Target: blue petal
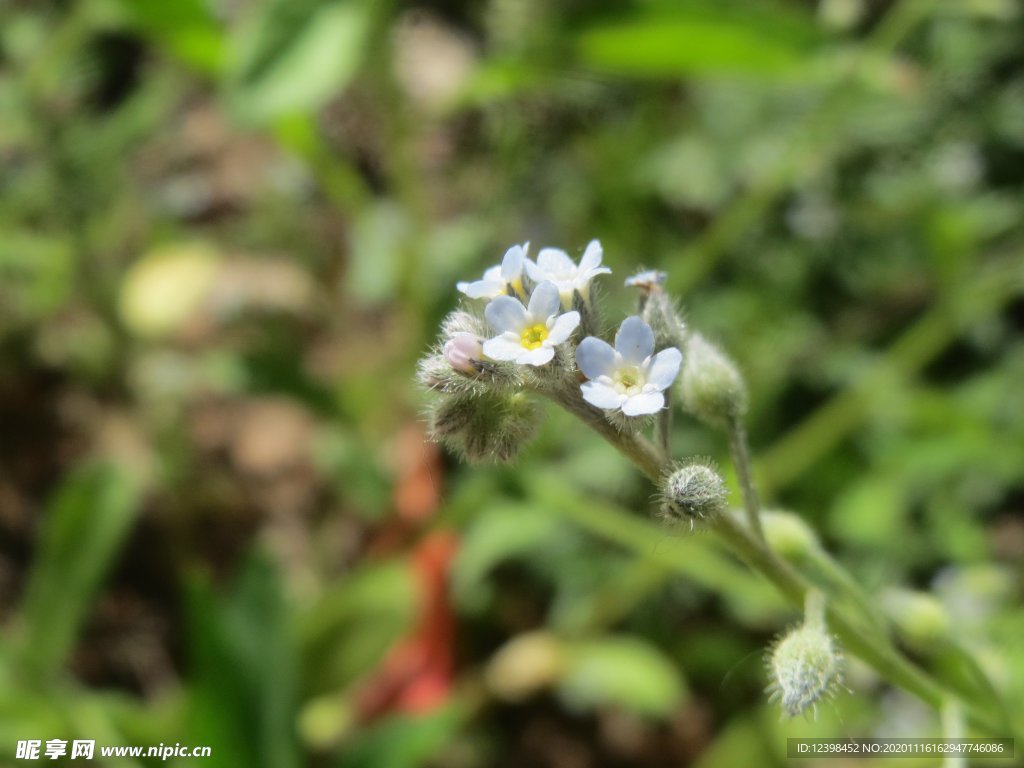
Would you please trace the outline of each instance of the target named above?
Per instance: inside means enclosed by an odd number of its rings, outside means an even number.
[[[485,316],[489,324],[498,332],[519,332],[526,326],[528,318],[526,310],[518,300],[508,296],[498,296],[489,302],[485,310]]]
[[[561,300],[558,288],[552,282],[541,282],[534,290],[529,302],[529,313],[533,320],[542,322],[558,312],[561,306]]]
[[[578,346],[576,352],[576,359],[578,367],[588,379],[596,379],[600,376],[605,375],[611,376],[614,371],[615,363],[615,350],[607,343],[597,337],[586,337]]]
[[[621,354],[625,361],[635,365],[641,363],[654,352],[655,340],[653,330],[638,316],[629,316],[621,325],[615,339],[615,349]]]

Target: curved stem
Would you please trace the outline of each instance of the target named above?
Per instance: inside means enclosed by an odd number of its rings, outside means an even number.
[[[841,606],[833,604],[826,609],[828,624],[847,648],[875,669],[883,678],[916,696],[938,711],[953,694],[901,654],[882,632],[866,630],[859,624],[848,619]],[[729,550],[768,580],[794,605],[802,608],[808,592],[816,587],[769,548],[765,541],[729,512],[723,512],[713,529]],[[556,387],[541,391],[546,395],[588,424],[631,460],[649,478],[657,484],[671,460],[641,435],[621,431],[607,421],[599,410],[591,407],[569,389]],[[974,703],[961,702],[968,720],[978,728],[992,734],[1003,734],[1005,730],[1000,717]],[[853,578],[844,574],[844,580]]]

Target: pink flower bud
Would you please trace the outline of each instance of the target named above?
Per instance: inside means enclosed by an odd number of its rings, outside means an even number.
[[[444,355],[454,370],[474,376],[478,371],[476,364],[482,356],[482,349],[481,340],[472,333],[464,332],[456,332],[444,345],[443,351]]]

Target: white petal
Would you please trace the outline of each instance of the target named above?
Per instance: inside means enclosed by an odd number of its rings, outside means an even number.
[[[561,304],[558,288],[552,282],[543,282],[535,287],[529,302],[529,314],[534,321],[544,322],[550,317],[558,312]]]
[[[546,344],[557,345],[566,341],[579,324],[581,319],[579,312],[573,311],[558,316],[550,326],[547,339],[545,341]]]
[[[658,352],[651,360],[646,371],[646,384],[659,391],[667,389],[675,379],[678,374],[682,359],[682,353],[676,348],[672,347]]]
[[[524,349],[521,343],[521,339],[517,334],[511,333],[505,333],[501,335],[485,341],[483,345],[483,353],[488,357],[494,360],[515,360],[523,353]]]
[[[526,325],[528,321],[526,309],[518,300],[508,296],[498,296],[490,301],[485,309],[485,316],[489,324],[496,330],[500,332],[520,332]]]
[[[492,298],[504,294],[506,285],[504,281],[500,279],[495,280],[487,279],[475,281],[470,283],[460,283],[456,286],[459,290],[470,298]]]
[[[581,385],[581,391],[584,399],[590,404],[603,409],[615,409],[619,408],[626,396],[619,393],[611,385],[596,381],[587,381]]]
[[[580,385],[580,390],[583,394],[583,398],[593,406],[610,410],[620,408],[627,395],[616,392],[614,387],[608,385],[598,381],[587,381]]]
[[[626,279],[625,286],[637,286],[647,288],[663,285],[667,278],[667,273],[663,271],[653,270],[644,270]]]
[[[513,245],[506,253],[503,259],[500,269],[501,278],[506,282],[513,282],[519,279],[522,273],[525,255],[523,247],[519,245]]]
[[[595,337],[586,337],[578,346],[576,352],[576,361],[579,368],[588,379],[595,379],[603,375],[611,376],[615,368],[615,350],[603,340]]]
[[[653,331],[639,316],[631,316],[626,318],[621,325],[615,339],[615,348],[626,361],[635,365],[641,363],[653,353],[655,341]]]
[[[599,241],[595,239],[588,244],[580,261],[579,266],[579,271],[584,272],[595,268],[601,265],[603,252]]]
[[[585,283],[588,282],[598,275],[603,274],[609,274],[613,271],[607,267],[595,267],[582,272],[582,269],[576,281]]]
[[[545,248],[540,251],[538,255],[537,262],[539,267],[550,275],[570,275],[576,272],[576,266],[565,252],[559,249],[551,248]]]
[[[535,283],[539,283],[549,279],[548,273],[537,264],[529,259],[524,260],[524,266],[528,275]]]
[[[656,413],[664,407],[664,395],[660,392],[644,393],[628,397],[622,405],[622,410],[625,415],[630,416],[644,415]]]
[[[554,351],[553,347],[547,346],[543,346],[536,349],[530,350],[525,350],[521,347],[521,352],[515,361],[520,364],[525,364],[535,366],[540,366],[545,364],[552,360],[554,356]]]

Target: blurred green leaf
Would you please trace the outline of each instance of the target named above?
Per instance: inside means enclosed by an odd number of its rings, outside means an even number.
[[[315,691],[326,690],[346,685],[375,667],[395,642],[409,627],[415,614],[417,594],[410,567],[406,560],[400,559],[381,564],[370,564],[331,585],[318,599],[301,621],[302,654],[307,670],[308,683]]]
[[[466,532],[453,567],[452,578],[452,590],[458,603],[471,606],[480,605],[483,599],[482,589],[487,573],[498,564],[508,559],[536,552],[555,537],[563,526],[559,519],[536,506],[503,502],[483,510]]]
[[[400,715],[391,717],[368,728],[358,735],[342,751],[335,765],[339,768],[416,768],[428,764],[443,746],[451,741],[456,731],[462,724],[464,716],[458,706],[450,705],[427,714],[419,716]]]
[[[224,56],[224,31],[214,16],[209,0],[174,0],[170,2],[159,0],[116,0],[117,4],[136,26],[175,56],[204,74],[211,75],[217,74],[222,68]]]
[[[108,465],[93,465],[78,470],[67,478],[49,505],[21,611],[25,643],[22,652],[26,667],[35,675],[46,677],[56,672],[71,651],[92,599],[115,560],[119,549],[138,511],[141,486],[137,478],[116,467]]]
[[[653,716],[667,716],[679,705],[686,691],[678,667],[657,649],[639,638],[623,637],[608,637],[600,639],[572,644],[566,654],[566,670],[559,684],[559,692],[571,705],[587,707],[610,704],[622,706],[630,711]]]
[[[239,116],[246,120],[261,123],[294,113],[317,109],[344,87],[356,72],[364,54],[373,16],[377,10],[372,0],[271,0],[258,7],[255,15],[234,41],[232,74],[229,84],[229,99]]]
[[[196,579],[189,589],[188,606],[190,663],[193,682],[188,711],[189,734],[192,742],[212,747],[209,765],[284,768],[299,765],[295,728],[297,712],[297,671],[296,648],[290,623],[291,612],[286,604],[278,570],[264,555],[252,555],[232,589],[222,598],[205,581]]]
[[[612,74],[652,77],[676,77],[684,75],[719,73],[757,77],[790,76],[808,70],[808,54],[815,39],[814,27],[803,17],[774,8],[754,8],[750,5],[696,2],[688,4],[663,4],[632,15],[588,25],[576,34],[576,50],[583,62],[596,70]]]

